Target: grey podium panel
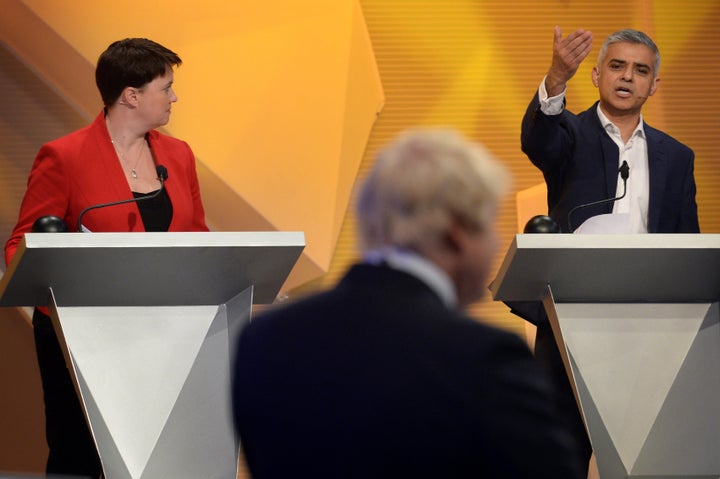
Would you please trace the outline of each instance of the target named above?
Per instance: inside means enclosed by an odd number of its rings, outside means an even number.
[[[102,462],[104,477],[108,479],[147,479],[164,478],[187,479],[236,479],[240,443],[234,431],[231,401],[231,371],[238,332],[250,318],[253,288],[249,288],[225,304],[204,306],[114,307],[58,307],[52,309],[53,319]]]
[[[233,429],[230,387],[230,371],[238,332],[249,319],[253,303],[272,303],[304,247],[304,235],[300,232],[267,232],[225,233],[27,233],[0,283],[0,306],[29,306],[50,304],[55,328],[103,464],[106,479],[202,478],[236,479],[240,445]]]
[[[33,306],[49,304],[48,290],[51,286],[60,306],[148,306],[221,304],[252,284],[255,289],[255,302],[262,304],[272,303],[305,245],[303,232],[227,232],[187,233],[27,233],[0,283],[0,306]]]
[[[595,452],[601,479],[720,479],[720,301],[720,235],[684,234],[610,235],[527,234],[516,236],[491,287],[494,299],[504,301],[543,301],[557,342]]]
[[[490,289],[495,300],[508,301],[541,301],[547,286],[551,284],[555,301],[574,302],[639,301],[668,302],[702,301],[711,302],[720,299],[720,234],[581,235],[565,234],[523,234],[515,237]]]
[[[554,327],[562,331],[563,355],[570,366],[570,376],[582,410],[602,479],[647,478],[720,478],[720,314],[717,303],[613,304],[557,303],[551,306],[550,317]]]

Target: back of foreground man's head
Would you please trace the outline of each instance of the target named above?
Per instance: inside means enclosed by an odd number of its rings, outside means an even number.
[[[412,250],[420,252],[437,247],[453,221],[460,221],[466,228],[481,231],[491,227],[497,205],[509,185],[509,175],[503,166],[482,145],[468,141],[455,131],[448,129],[419,129],[405,132],[379,153],[369,175],[360,190],[356,210],[359,225],[360,245],[363,251],[392,247]]]

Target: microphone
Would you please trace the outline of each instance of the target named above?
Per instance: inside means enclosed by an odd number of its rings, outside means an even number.
[[[157,165],[156,170],[160,184],[160,188],[156,191],[150,194],[149,194],[135,198],[100,204],[90,206],[81,211],[78,218],[78,233],[83,231],[82,219],[85,214],[91,210],[133,202],[138,202],[151,199],[156,197],[164,190],[164,183],[168,177],[167,169],[161,165]]]
[[[619,169],[619,172],[623,181],[623,192],[621,196],[613,198],[605,199],[589,203],[579,205],[570,210],[568,214],[568,230],[571,234],[574,230],[571,223],[571,215],[576,211],[583,208],[597,205],[605,203],[617,201],[625,197],[627,190],[627,181],[629,177],[629,166],[627,161],[623,161],[623,162]]]
[[[46,215],[38,218],[33,224],[31,230],[32,233],[44,232],[56,233],[67,232],[67,226],[64,220],[58,216],[50,215]]]
[[[559,225],[550,216],[544,215],[536,215],[529,220],[526,224],[523,231],[525,234],[542,233],[559,233],[560,231]]]

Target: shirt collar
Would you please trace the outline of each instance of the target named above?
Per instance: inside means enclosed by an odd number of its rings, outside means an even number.
[[[384,262],[392,268],[398,270],[408,273],[422,281],[436,293],[447,307],[452,308],[456,308],[458,304],[457,295],[453,284],[448,275],[440,268],[432,262],[417,254],[408,250],[393,248],[384,248],[364,252],[364,261],[371,264],[379,264]]]
[[[602,111],[599,104],[598,104],[596,109],[598,117],[604,129],[609,133],[619,135],[619,130],[607,117]],[[631,137],[640,136],[641,138],[645,138],[644,126],[644,122],[642,114],[640,114],[639,122],[634,131]]]

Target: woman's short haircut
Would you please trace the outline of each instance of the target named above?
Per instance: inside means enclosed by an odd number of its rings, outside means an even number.
[[[112,43],[99,57],[95,73],[97,86],[100,92],[105,107],[109,107],[117,101],[123,90],[127,87],[139,88],[166,73],[167,69],[182,64],[181,60],[177,54],[157,43],[151,40],[143,38],[128,38]]]
[[[387,247],[397,247],[418,250],[435,247],[454,221],[458,221],[467,228],[480,231],[490,226],[498,203],[509,186],[509,173],[483,145],[468,141],[455,131],[447,129],[421,129],[404,132],[378,155],[372,169],[360,190],[356,208],[361,249],[365,251]]]

